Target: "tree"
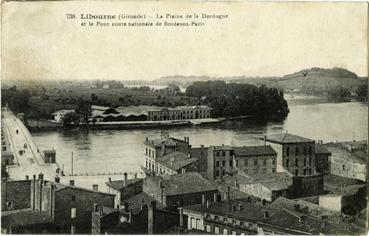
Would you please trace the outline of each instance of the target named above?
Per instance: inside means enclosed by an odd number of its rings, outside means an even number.
[[[80,118],[78,114],[74,112],[69,112],[64,115],[62,120],[63,124],[78,124]]]
[[[360,100],[367,101],[368,97],[368,84],[366,83],[361,85],[356,89],[356,91],[357,95]]]
[[[79,120],[87,124],[89,123],[90,119],[92,116],[92,110],[90,101],[79,98],[77,102],[77,108],[75,112],[80,117]]]

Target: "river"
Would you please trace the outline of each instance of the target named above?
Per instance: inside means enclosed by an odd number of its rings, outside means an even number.
[[[350,140],[354,139],[359,140],[367,139],[368,128],[367,123],[368,106],[364,103],[357,102],[335,103],[329,103],[323,99],[307,97],[288,98],[290,110],[288,117],[283,122],[272,122],[264,123],[251,120],[235,121],[228,121],[218,124],[191,127],[173,128],[168,131],[171,136],[181,138],[188,136],[193,147],[224,144],[237,146],[246,145],[262,145],[262,142],[254,136],[283,132],[287,132],[326,142]],[[71,167],[71,156],[73,151],[74,167],[74,173],[109,172],[133,172],[140,171],[140,166],[143,162],[143,155],[144,151],[143,142],[147,136],[152,138],[160,136],[160,129],[149,129],[145,130],[102,130],[86,132],[69,131],[32,133],[34,140],[41,150],[53,148],[57,151],[57,162],[65,168],[65,173],[70,173]]]

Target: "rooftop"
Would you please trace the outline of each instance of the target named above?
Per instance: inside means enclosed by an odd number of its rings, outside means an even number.
[[[131,197],[127,199],[124,199],[121,205],[124,205],[124,203],[128,203],[129,207],[133,214],[136,214],[140,212],[143,205],[147,205],[154,201],[156,201],[156,208],[159,209],[163,209],[166,207],[160,203],[161,202],[154,200],[156,199],[152,197],[144,192],[142,192],[138,194]]]
[[[315,144],[315,154],[329,154],[330,156],[331,152],[327,150],[324,146],[325,145],[319,144]]]
[[[266,140],[270,142],[282,144],[295,143],[312,143],[316,141],[310,139],[295,135],[287,133],[281,133],[279,134],[275,134],[267,136],[266,135]]]
[[[288,187],[292,185],[292,178],[287,173],[283,172],[276,172],[276,173],[254,174],[249,174],[246,176],[239,175],[233,176],[232,177],[237,179],[238,184],[249,184],[258,183],[263,185],[269,189],[274,191],[287,189]]]
[[[114,189],[119,190],[120,190],[126,187],[124,181],[125,180],[114,180],[116,181],[106,182],[106,185]],[[143,181],[143,179],[142,178],[139,178],[135,179],[127,179],[127,184],[126,184],[127,186],[137,183],[141,181]]]
[[[269,145],[265,146],[253,146],[235,147],[233,148],[234,154],[239,157],[241,156],[245,156],[245,157],[249,156],[253,156],[272,155],[277,155],[277,154],[273,148]]]
[[[178,170],[199,160],[196,158],[194,158],[188,157],[186,153],[180,152],[173,152],[171,153],[166,155],[156,160],[158,162],[169,168],[174,170]]]
[[[213,183],[206,179],[196,172],[190,172],[186,173],[173,175],[163,175],[159,177],[163,180],[163,185],[164,183],[165,190],[164,190],[166,195],[176,195],[192,193],[198,192],[213,191],[217,191],[217,187],[215,183]]]

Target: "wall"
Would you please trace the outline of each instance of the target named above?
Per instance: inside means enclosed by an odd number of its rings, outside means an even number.
[[[276,172],[277,164],[277,156],[275,155],[265,155],[261,156],[257,156],[239,157],[235,156],[235,160],[238,161],[238,166],[236,166],[237,168],[242,169],[245,173],[254,174],[270,173],[274,173]],[[256,160],[257,164],[258,165],[253,165],[256,163],[254,163]],[[264,160],[266,161],[265,166],[264,164]],[[274,160],[274,165],[273,163]]]
[[[91,216],[94,204],[95,203],[101,206],[114,207],[114,195],[110,195],[102,193],[90,191],[73,187],[67,187],[55,192],[55,224],[65,233],[70,233],[71,221],[71,208],[76,208],[76,233],[91,233]],[[75,200],[72,200],[72,196],[74,196]]]
[[[130,184],[126,187],[121,190],[120,194],[121,198],[120,200],[123,201],[125,199],[129,198],[142,192],[143,190],[143,180],[141,180],[135,183],[131,184]],[[117,206],[117,203],[116,204]]]
[[[365,163],[363,163],[356,161],[349,157],[349,155],[344,155],[344,152],[336,152],[332,151],[331,161],[330,166],[331,174],[332,174],[344,177],[358,179],[364,181],[366,181],[366,177],[367,167]]]
[[[323,175],[317,175],[313,176],[296,176],[292,177],[293,184],[290,193],[291,196],[296,197],[305,197],[323,194],[324,192],[324,182]]]
[[[3,211],[10,210],[15,210],[20,209],[31,208],[31,180],[19,180],[15,181],[12,181],[2,182],[1,190],[2,192],[2,209]],[[7,207],[7,201],[11,202],[11,207]]]
[[[218,193],[218,189],[213,191],[199,192],[186,194],[176,195],[166,196],[166,200],[165,205],[166,205],[168,209],[175,210],[179,207],[182,206],[187,206],[191,205],[200,204],[202,203],[202,195],[206,196],[205,197],[205,202],[207,199],[210,203],[214,201],[214,193]]]
[[[342,203],[341,205],[342,200],[342,196],[338,195],[321,195],[323,196],[319,196],[319,206],[328,210],[334,211],[340,213],[342,208]]]

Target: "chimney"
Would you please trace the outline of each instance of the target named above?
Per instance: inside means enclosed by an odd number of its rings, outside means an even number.
[[[112,181],[110,176],[108,179],[110,184]]]
[[[191,158],[191,154],[189,153],[187,153],[187,157],[190,158]]]
[[[266,138],[265,134],[263,138],[264,144],[265,147],[266,145]]]
[[[181,206],[179,209],[179,218],[180,216],[179,221],[179,226],[182,227],[183,227],[183,209]]]
[[[99,211],[98,206],[98,204],[96,203],[94,203],[94,212],[98,212]]]
[[[199,146],[202,148],[204,148],[204,145],[202,144]]]
[[[41,172],[38,177],[39,177],[39,180],[43,180],[43,174]]]
[[[27,175],[25,176],[26,180],[29,180],[29,176]]]
[[[154,230],[155,216],[156,202],[154,201],[152,202],[148,205],[148,234],[154,234]]]
[[[127,174],[125,171],[124,176],[124,184],[123,184],[125,188],[127,185]]]
[[[149,141],[148,137],[146,137],[146,141]]]
[[[189,137],[187,137],[187,144],[189,144]]]
[[[204,205],[206,201],[206,199],[205,194],[202,194],[202,204]]]
[[[124,209],[127,213],[129,210],[129,203],[125,202],[124,205]]]
[[[69,183],[70,186],[74,186],[75,185],[75,181],[74,180],[70,180]]]
[[[184,140],[184,142],[188,143],[187,142],[187,137],[185,135]]]
[[[58,175],[56,178],[55,176],[55,181],[56,183],[60,183],[60,177]]]
[[[137,179],[137,171],[134,176],[135,179]]]
[[[97,193],[98,189],[98,184],[93,184],[92,187],[93,191],[96,191]]]

